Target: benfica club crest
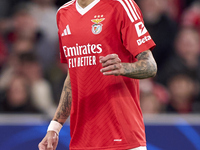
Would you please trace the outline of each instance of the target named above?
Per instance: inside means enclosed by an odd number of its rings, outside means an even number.
[[[93,34],[99,34],[102,31],[102,26],[104,25],[101,22],[105,20],[105,18],[100,18],[100,16],[95,16],[94,18],[97,18],[97,19],[93,19],[91,20],[94,24],[92,25],[92,32],[93,32]],[[97,18],[97,17],[99,17]],[[102,17],[102,16],[101,16]],[[99,19],[98,19],[99,18]]]

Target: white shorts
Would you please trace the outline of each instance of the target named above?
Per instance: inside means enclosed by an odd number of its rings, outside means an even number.
[[[134,149],[128,149],[131,150],[147,150],[146,146],[140,146],[142,147],[132,148]]]

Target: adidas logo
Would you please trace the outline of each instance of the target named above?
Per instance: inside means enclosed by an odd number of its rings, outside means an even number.
[[[66,27],[66,29],[64,29],[64,33],[62,33],[62,37],[67,35],[71,35],[71,32],[68,24]]]

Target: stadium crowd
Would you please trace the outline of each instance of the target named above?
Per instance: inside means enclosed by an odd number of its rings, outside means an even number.
[[[59,100],[62,88],[67,72],[67,65],[59,62],[59,48],[56,23],[56,13],[58,8],[68,0],[1,0],[0,3],[0,113],[40,113],[48,115],[51,119],[54,113]],[[156,77],[149,79],[141,80],[141,106],[144,114],[171,113],[200,113],[200,0],[136,0],[142,11],[146,27],[157,45],[153,52],[158,65],[158,72]]]

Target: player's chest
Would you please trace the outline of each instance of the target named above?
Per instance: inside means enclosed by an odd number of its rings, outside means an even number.
[[[117,34],[117,24],[114,17],[113,16],[112,12],[105,11],[107,12],[101,11],[95,11],[91,12],[87,12],[86,14],[82,15],[77,12],[74,12],[74,14],[67,15],[62,15],[60,18],[59,25],[58,23],[59,33],[62,39],[67,39],[72,40],[81,38],[82,40],[85,39],[97,40],[101,38],[109,38],[109,36],[114,35],[116,32]]]

